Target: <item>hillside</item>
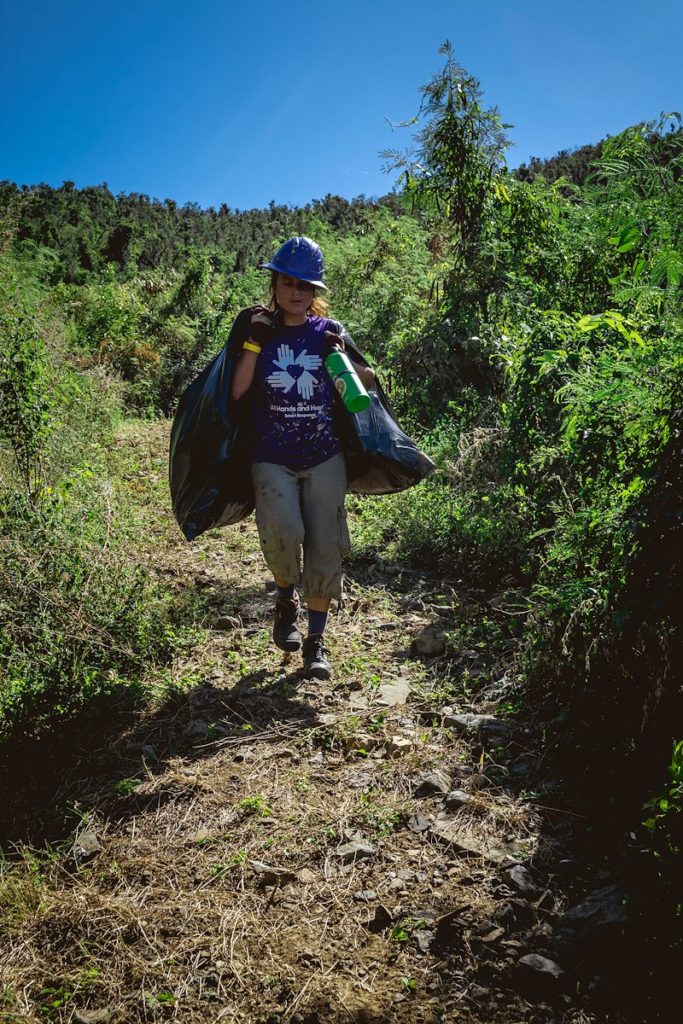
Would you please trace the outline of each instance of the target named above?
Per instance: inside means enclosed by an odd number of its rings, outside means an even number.
[[[6,800],[0,876],[0,918],[11,956],[3,958],[0,1011],[7,1021],[217,1020],[265,1021],[426,1020],[646,1024],[666,1021],[683,935],[680,888],[683,806],[680,579],[683,310],[683,137],[678,114],[634,126],[601,143],[592,175],[570,183],[554,176],[566,160],[522,176],[505,170],[506,126],[446,44],[443,66],[425,86],[411,151],[384,154],[398,176],[396,193],[376,202],[328,197],[301,210],[207,211],[92,189],[2,186],[0,197],[0,757]],[[298,230],[312,235],[324,249],[332,309],[376,368],[402,423],[438,467],[421,485],[388,497],[348,497],[353,533],[348,602],[331,624],[335,676],[330,686],[310,687],[268,645],[272,601],[251,521],[186,544],[170,516],[165,462],[170,418],[185,387],[225,342],[237,312],[268,297],[259,261]]]

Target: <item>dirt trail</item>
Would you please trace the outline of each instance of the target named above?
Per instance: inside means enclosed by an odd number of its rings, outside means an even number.
[[[329,640],[336,675],[326,683],[301,680],[299,655],[287,662],[269,642],[273,601],[252,520],[186,544],[170,516],[165,485],[166,426],[138,424],[121,431],[120,453],[147,524],[146,560],[178,602],[187,602],[197,622],[197,644],[171,666],[147,681],[161,696],[147,709],[104,725],[92,743],[76,747],[55,784],[52,799],[66,831],[36,889],[35,908],[4,942],[2,1021],[116,1022],[166,1020],[198,1022],[462,1022],[588,1021],[551,979],[526,978],[519,956],[542,946],[548,918],[562,906],[543,869],[551,836],[547,820],[514,780],[527,755],[518,733],[490,722],[459,723],[453,713],[470,710],[465,694],[452,690],[458,669],[439,648],[453,627],[460,596],[447,583],[373,564],[350,566],[345,609],[330,621]],[[415,654],[414,639],[430,627],[435,656]]]

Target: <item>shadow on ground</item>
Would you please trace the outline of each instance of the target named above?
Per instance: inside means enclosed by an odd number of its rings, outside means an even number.
[[[222,673],[198,672],[199,681],[188,689],[169,687],[165,695],[151,703],[138,684],[94,697],[79,714],[66,721],[57,720],[46,734],[36,737],[23,737],[7,744],[0,753],[0,789],[4,794],[0,814],[0,846],[8,853],[17,843],[33,846],[64,843],[88,811],[94,810],[118,820],[143,809],[127,791],[134,779],[162,774],[171,758],[189,763],[210,758],[226,746],[261,743],[317,724],[316,713],[304,698],[296,696],[303,674],[285,659],[277,672],[261,669],[240,675],[240,667],[231,666]],[[258,621],[273,599],[261,589],[251,587],[212,596],[211,606],[227,607],[244,615],[245,625]],[[250,638],[240,629],[235,635],[236,649],[244,649]],[[225,637],[220,654],[231,654],[230,637]],[[207,607],[194,610],[209,625]],[[183,592],[177,595],[179,604],[186,607]],[[218,685],[212,679],[219,673],[222,677]]]

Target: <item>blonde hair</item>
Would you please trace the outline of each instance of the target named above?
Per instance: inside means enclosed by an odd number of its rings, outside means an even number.
[[[315,291],[312,301],[307,310],[307,312],[317,316],[323,317],[327,316],[329,308],[328,302],[319,291]],[[278,271],[272,271],[269,286],[269,295],[268,308],[275,312],[278,308],[275,296]]]

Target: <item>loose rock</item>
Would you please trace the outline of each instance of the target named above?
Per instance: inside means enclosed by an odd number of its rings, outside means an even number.
[[[93,1010],[82,1010],[74,1009],[72,1020],[77,1024],[108,1024],[112,1019],[112,1011],[107,1008]]]
[[[506,902],[497,909],[494,915],[496,921],[507,928],[511,931],[527,928],[533,924],[535,917],[533,907],[525,901],[518,899],[514,899]]]
[[[407,822],[407,825],[410,830],[416,833],[420,833],[429,829],[431,824],[429,820],[419,813],[417,813],[409,818]]]
[[[445,772],[439,770],[435,770],[425,774],[419,778],[417,787],[415,791],[415,796],[419,798],[437,794],[443,795],[449,792],[450,784],[450,780],[448,776]]]
[[[554,961],[538,954],[532,953],[521,957],[518,962],[519,971],[526,987],[534,989],[541,994],[546,994],[549,989],[556,988],[564,973],[563,969]]]
[[[250,860],[249,865],[255,873],[262,877],[264,883],[272,885],[292,881],[297,877],[296,873],[291,870],[275,866],[256,860]]]
[[[183,730],[183,735],[188,738],[196,740],[207,739],[209,732],[209,723],[200,719],[198,719],[188,724]]]
[[[424,953],[429,953],[432,944],[435,938],[435,932],[427,929],[418,929],[413,933],[413,937],[420,951]]]
[[[389,707],[405,705],[412,690],[405,679],[394,679],[383,683],[379,688],[377,699],[378,704]]]
[[[85,831],[80,834],[74,844],[73,849],[73,854],[74,858],[78,864],[83,864],[90,860],[98,854],[102,848],[97,835],[91,831]]]
[[[413,653],[423,657],[435,657],[442,656],[446,651],[446,640],[442,631],[432,626],[426,626],[414,639],[412,645]]]
[[[519,892],[528,897],[533,899],[537,894],[537,889],[527,869],[521,865],[516,865],[506,872],[507,877],[511,883]]]
[[[520,853],[514,843],[507,843],[503,841],[489,841],[481,837],[476,837],[462,834],[461,828],[455,819],[450,821],[437,821],[432,827],[431,831],[434,836],[446,845],[451,846],[462,854],[477,856],[493,864],[513,865],[519,863]]]
[[[386,749],[388,753],[395,757],[407,752],[412,748],[412,743],[410,739],[402,736],[394,736],[388,741]]]
[[[355,841],[340,846],[335,850],[335,855],[341,859],[343,863],[351,863],[358,859],[365,859],[376,855],[376,848],[367,842],[361,841]]]
[[[435,937],[435,942],[438,947],[445,949],[461,944],[464,927],[464,924],[459,915],[460,910],[454,910],[443,915],[436,920]]]
[[[352,752],[356,750],[360,750],[371,751],[375,749],[381,741],[380,738],[369,733],[357,733],[346,738],[344,742],[345,747],[348,752]]]
[[[465,713],[467,714],[459,714],[443,715],[443,727],[455,729],[459,732],[478,736],[488,736],[498,738],[504,738],[510,735],[511,730],[508,724],[492,716]]]
[[[214,623],[214,629],[220,631],[230,631],[242,628],[242,623],[239,617],[228,615],[222,615],[217,618]]]
[[[377,898],[377,893],[373,890],[363,890],[354,894],[354,899],[359,902],[367,903],[373,901]]]
[[[500,927],[492,927],[483,934],[477,936],[478,941],[487,944],[492,944],[496,942],[505,935],[505,930]]]
[[[564,913],[557,922],[552,951],[564,960],[584,955],[587,946],[603,945],[609,936],[615,937],[628,920],[628,913],[624,902],[626,893],[617,886],[613,885],[596,890],[578,904]]]
[[[617,886],[613,885],[595,891],[578,904],[564,913],[560,920],[560,926],[580,930],[583,934],[601,928],[624,924],[628,919],[628,913],[625,904],[626,893]]]
[[[462,790],[454,790],[446,794],[445,805],[449,810],[456,810],[472,801],[472,796]]]

